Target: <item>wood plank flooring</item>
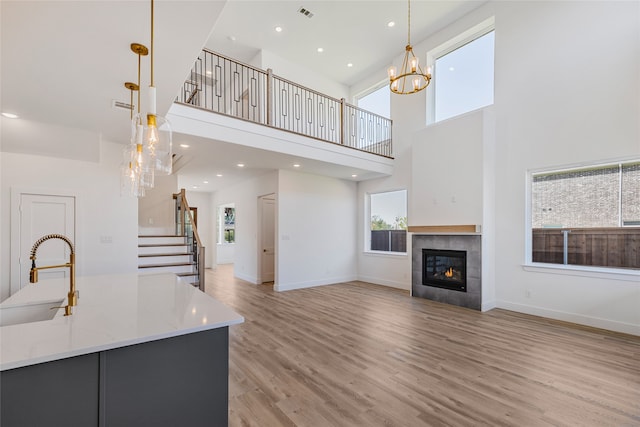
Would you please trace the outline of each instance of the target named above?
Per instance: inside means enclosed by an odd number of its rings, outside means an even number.
[[[286,292],[274,292],[270,285],[253,285],[233,277],[232,265],[206,271],[207,292],[245,316],[245,323],[230,328],[229,426],[234,426],[579,426],[640,426],[640,338],[497,309],[484,313],[412,297],[407,292],[360,282],[354,282]]]

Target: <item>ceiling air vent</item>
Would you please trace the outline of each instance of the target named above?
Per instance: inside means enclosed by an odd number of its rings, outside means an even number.
[[[303,7],[302,7],[297,11],[301,14],[307,17],[308,18],[312,18],[314,15],[310,10],[306,9]]]
[[[112,107],[114,108],[118,108],[125,109],[129,111],[132,110],[133,106],[133,105],[128,103],[115,100],[112,100]]]

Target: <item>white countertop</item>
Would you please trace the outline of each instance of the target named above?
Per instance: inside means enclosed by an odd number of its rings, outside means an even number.
[[[185,283],[172,273],[143,275],[134,274],[77,277],[76,282],[79,298],[71,316],[64,316],[64,310],[59,310],[51,320],[0,327],[0,371],[166,338],[242,323],[244,318],[212,297]],[[69,279],[51,279],[28,285],[4,301],[0,306],[5,307],[46,300],[65,299],[69,289]]]

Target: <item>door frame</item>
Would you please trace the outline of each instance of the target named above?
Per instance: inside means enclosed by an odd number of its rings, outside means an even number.
[[[21,219],[20,210],[20,206],[21,198],[23,194],[50,196],[71,197],[75,199],[74,214],[74,249],[78,253],[78,226],[79,196],[77,191],[69,190],[57,190],[29,187],[11,187],[11,202],[10,207],[11,215],[10,222],[11,226],[10,237],[10,263],[9,267],[10,275],[10,296],[21,289],[20,282],[20,244],[21,232],[20,223]]]
[[[278,214],[277,193],[269,193],[258,196],[257,201],[258,208],[257,223],[257,243],[256,247],[257,251],[257,272],[256,276],[258,285],[263,283],[262,264],[262,254],[263,250],[262,245],[263,238],[262,221],[263,217],[262,206],[262,200],[268,197],[272,197],[274,201],[274,260],[274,288],[278,283],[278,244]]]

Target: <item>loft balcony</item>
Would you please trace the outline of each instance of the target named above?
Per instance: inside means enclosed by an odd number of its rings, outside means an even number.
[[[391,120],[351,105],[343,99],[336,99],[277,76],[270,70],[262,70],[208,50],[202,50],[169,113],[174,129],[179,132],[216,139],[227,138],[226,142],[252,145],[252,135],[274,140],[267,149],[300,156],[295,147],[285,147],[281,142],[289,142],[332,154],[317,159],[340,164],[335,155],[350,158],[341,162],[346,166],[355,166],[375,173],[372,177],[391,174],[393,161],[392,128]]]

